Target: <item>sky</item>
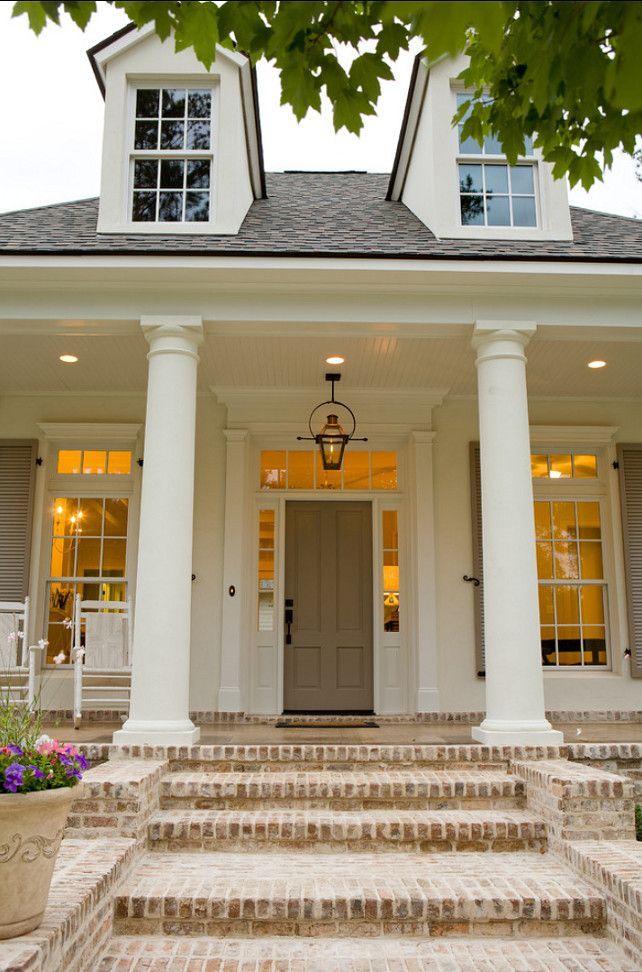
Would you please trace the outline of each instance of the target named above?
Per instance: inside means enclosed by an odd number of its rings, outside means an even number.
[[[103,112],[103,101],[84,52],[127,22],[125,15],[102,2],[84,34],[64,15],[61,26],[49,25],[37,39],[28,28],[25,16],[11,19],[12,2],[0,3],[0,86],[5,136],[0,139],[0,212],[95,196],[99,191]],[[274,69],[262,63],[258,67],[259,94],[266,171],[299,169],[360,170],[387,172],[391,169],[411,71],[412,54],[404,54],[394,65],[395,81],[385,82],[376,117],[368,119],[360,136],[334,132],[329,111],[310,114],[300,125],[289,108],[280,107],[279,77]],[[621,153],[601,184],[594,186],[589,193],[575,187],[569,195],[573,204],[629,216],[642,217],[642,183],[636,179],[634,163]]]

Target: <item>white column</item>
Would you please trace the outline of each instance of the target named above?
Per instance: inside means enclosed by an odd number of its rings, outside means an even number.
[[[190,640],[193,508],[194,485],[197,349],[202,340],[202,319],[195,317],[143,317],[140,324],[150,345],[144,460],[141,499],[132,671],[131,715],[121,730],[114,734],[115,744],[185,745],[197,742],[200,732],[189,719]]]
[[[415,704],[417,712],[439,712],[438,665],[436,616],[436,588],[434,522],[433,455],[434,432],[413,431],[411,435],[414,457],[415,487],[414,504],[416,520],[416,538],[415,543],[417,598],[417,676]]]
[[[563,743],[563,734],[553,730],[546,719],[540,645],[538,593],[526,378],[524,349],[535,330],[535,324],[528,322],[513,324],[483,321],[476,324],[474,342],[477,352],[479,420],[480,432],[486,674],[486,717],[481,726],[472,730],[473,738],[488,745],[556,745]]]
[[[227,441],[226,462],[225,525],[224,545],[221,656],[220,685],[218,699],[218,710],[224,712],[244,712],[244,698],[247,680],[247,654],[244,649],[243,624],[248,612],[247,589],[247,573],[243,574],[245,535],[244,525],[247,521],[246,498],[246,479],[249,439],[247,429],[229,429],[224,432]]]

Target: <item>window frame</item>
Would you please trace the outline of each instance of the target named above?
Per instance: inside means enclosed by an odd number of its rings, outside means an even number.
[[[568,586],[579,587],[583,585],[599,586],[603,587],[605,645],[606,660],[604,665],[585,664],[583,651],[581,663],[573,665],[559,663],[558,652],[555,664],[542,664],[542,671],[551,675],[587,673],[603,674],[614,670],[613,655],[615,641],[611,616],[615,608],[615,576],[612,527],[609,492],[607,478],[608,463],[604,448],[592,446],[588,443],[569,444],[564,446],[537,441],[531,444],[531,455],[594,454],[597,460],[597,477],[556,478],[542,477],[532,477],[533,502],[595,502],[599,504],[601,533],[601,548],[603,567],[603,578],[598,580],[544,578],[540,580],[538,574],[538,586]]]
[[[455,167],[457,198],[457,216],[459,228],[464,231],[471,230],[483,231],[487,230],[493,233],[509,231],[513,234],[539,232],[543,227],[541,200],[540,171],[539,161],[534,146],[530,155],[520,156],[514,166],[509,165],[505,153],[486,153],[482,144],[480,153],[466,153],[461,151],[459,139],[459,125],[453,125],[455,145]],[[530,194],[513,193],[511,190],[510,171],[507,172],[509,192],[500,196],[508,198],[511,222],[506,224],[490,224],[487,220],[486,193],[486,178],[484,166],[501,164],[506,166],[508,171],[514,167],[531,167],[533,178],[533,195],[535,210],[535,225],[516,225],[513,221],[513,198],[531,198]],[[461,164],[480,165],[482,169],[482,193],[462,193],[460,187],[459,168]],[[461,195],[480,195],[484,202],[484,221],[480,223],[463,223],[461,209]],[[462,87],[452,87],[452,97],[454,101],[453,115],[458,106],[458,96],[471,94]]]
[[[211,227],[216,221],[218,176],[216,162],[218,155],[218,127],[217,122],[219,115],[218,80],[184,76],[180,77],[155,77],[130,80],[128,95],[128,122],[126,138],[126,221],[129,226],[148,232],[152,228],[156,231],[197,233]],[[161,221],[157,219],[146,221],[134,221],[133,216],[135,161],[145,159],[162,160],[207,160],[210,164],[209,219],[201,221]],[[161,89],[170,87],[201,90],[207,88],[211,90],[210,149],[135,149],[136,109],[136,94],[139,89]],[[183,195],[188,190],[182,189]]]

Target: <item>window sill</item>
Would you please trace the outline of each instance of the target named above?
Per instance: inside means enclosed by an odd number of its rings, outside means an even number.
[[[101,234],[151,235],[164,236],[174,236],[231,235],[238,235],[240,225],[214,221],[186,223],[169,222],[161,223],[132,222],[112,223],[102,223],[100,219],[96,231]]]

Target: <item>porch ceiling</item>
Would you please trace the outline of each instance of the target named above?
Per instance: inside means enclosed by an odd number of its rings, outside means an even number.
[[[454,337],[361,336],[337,337],[236,336],[208,334],[202,347],[199,380],[202,393],[212,388],[256,388],[322,389],[327,355],[338,354],[346,358],[342,370],[346,389],[449,389],[452,395],[475,395],[476,376],[469,335]],[[54,393],[145,393],[147,372],[146,343],[141,333],[114,335],[91,335],[7,334],[0,337],[0,394]],[[527,348],[529,396],[536,397],[642,398],[642,342],[619,339],[597,340],[554,338],[541,331]],[[596,372],[587,368],[587,362],[597,358],[606,360],[609,366]],[[71,365],[60,362],[60,354],[76,354],[80,362]]]

